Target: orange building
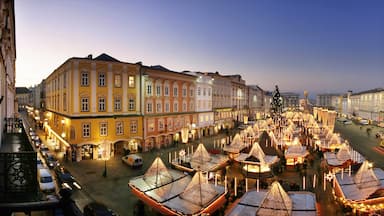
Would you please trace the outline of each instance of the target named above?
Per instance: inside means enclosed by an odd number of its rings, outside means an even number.
[[[113,156],[123,154],[127,151],[138,151],[142,142],[142,114],[140,108],[140,94],[141,78],[139,73],[141,65],[121,62],[104,53],[93,59],[91,55],[86,58],[73,57],[66,61],[46,78],[46,117],[44,127],[57,149],[71,155],[72,160],[99,159],[108,159]]]
[[[197,124],[197,115],[195,112],[195,84],[196,76],[171,71],[161,66],[142,66],[143,84],[143,104],[144,110],[143,125],[144,129],[143,136],[144,141],[143,146],[143,151],[147,151],[157,147],[157,149],[177,143],[187,143],[182,140],[182,136],[191,139],[196,132],[193,126]]]

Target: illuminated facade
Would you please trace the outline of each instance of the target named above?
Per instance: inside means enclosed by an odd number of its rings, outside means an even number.
[[[45,129],[51,139],[55,140],[62,150],[75,161],[87,159],[108,159],[113,156],[123,154],[127,151],[138,151],[142,146],[142,119],[140,109],[140,64],[123,63],[105,54],[102,54],[94,59],[91,55],[86,58],[78,58],[74,57],[69,59],[47,77],[45,84],[46,94],[46,104]]]
[[[263,89],[256,85],[248,85],[246,91],[247,89],[246,93],[248,96],[248,101],[247,103],[249,107],[249,111],[248,116],[250,120],[253,120],[260,119],[264,116],[265,112],[264,103],[265,105],[265,93]]]
[[[384,88],[377,88],[370,90],[352,94],[351,91],[347,98],[348,104],[348,110],[350,115],[378,122],[384,122]]]
[[[142,104],[144,116],[143,120],[144,130],[143,135],[144,139],[143,151],[147,151],[155,148],[159,149],[173,144],[186,143],[188,140],[181,140],[182,130],[187,128],[190,133],[189,138],[193,138],[196,132],[192,126],[198,123],[197,115],[195,112],[195,96],[196,88],[195,83],[196,77],[192,75],[181,73],[171,71],[161,66],[150,66],[152,67],[143,66],[142,69],[143,76],[142,91],[143,104]]]
[[[228,87],[231,86],[231,81],[217,72],[213,73],[208,73],[209,77],[213,78],[212,93],[212,109],[214,113],[214,120],[215,126],[219,130],[226,128],[233,128],[232,112],[231,95],[231,89]]]
[[[1,57],[0,66],[0,118],[2,123],[0,125],[0,140],[3,140],[4,125],[4,118],[13,118],[17,112],[15,101],[16,94],[15,85],[15,64],[16,56],[15,33],[15,25],[14,4],[14,0],[2,0],[0,3],[0,46],[0,59]]]
[[[242,79],[241,75],[229,75],[224,77],[230,79],[231,83],[231,105],[233,110],[232,111],[232,119],[237,123],[243,122],[244,121],[244,117],[248,114],[249,107],[248,102],[248,96],[246,93],[247,86],[245,84],[245,80]]]

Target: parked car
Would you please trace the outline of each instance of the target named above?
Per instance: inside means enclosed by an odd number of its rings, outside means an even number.
[[[38,156],[37,159],[37,163],[36,161],[37,165],[37,169],[40,169],[45,168],[43,163],[42,162],[41,158]]]
[[[49,148],[43,144],[41,144],[40,147],[40,153],[41,153],[44,158],[49,151]]]
[[[48,152],[49,153],[46,153],[45,157],[46,163],[50,169],[55,168],[55,167],[60,165],[60,164],[53,154]]]
[[[62,188],[67,188],[71,190],[75,189],[75,188],[79,190],[81,189],[81,186],[77,183],[75,178],[73,177],[69,171],[62,166],[56,166],[54,170],[59,184],[61,187]]]
[[[103,204],[101,203],[95,202],[91,202],[84,207],[84,216],[117,216],[118,214],[114,212],[114,211]]]
[[[122,162],[130,166],[130,167],[137,168],[142,166],[143,165],[143,161],[142,157],[136,154],[130,154],[122,157]]]
[[[369,124],[368,120],[364,119],[362,119],[358,122],[362,125],[368,125]]]
[[[49,171],[48,169],[42,168],[43,169],[38,169],[38,179],[40,190],[44,192],[54,192],[56,188],[55,189],[55,184],[53,180],[52,176]]]
[[[344,125],[348,125],[352,124],[352,121],[351,120],[345,120],[342,122]]]

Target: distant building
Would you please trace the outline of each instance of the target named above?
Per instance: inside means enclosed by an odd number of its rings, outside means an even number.
[[[338,111],[339,113],[342,109],[342,95],[340,94],[318,94],[316,97],[316,106]]]
[[[264,116],[265,112],[265,107],[264,109],[265,101],[265,91],[258,86],[256,85],[249,85],[248,87],[247,85],[247,90],[246,95],[247,93],[248,102],[247,102],[249,110],[248,117],[249,115],[249,120],[253,120],[260,119]]]
[[[19,106],[19,108],[29,106],[31,105],[31,92],[28,88],[24,87],[16,87],[16,96],[17,102]]]
[[[298,93],[286,92],[281,92],[280,94],[283,100],[283,109],[299,109],[300,104],[299,103],[299,99],[300,95]]]
[[[377,122],[384,122],[384,88],[377,88],[373,89],[356,93],[349,92],[347,100],[348,108],[349,115],[358,117]]]

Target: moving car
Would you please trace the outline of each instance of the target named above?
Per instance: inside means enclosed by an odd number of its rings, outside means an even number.
[[[143,161],[142,157],[136,154],[130,154],[122,157],[122,162],[130,166],[131,167],[135,168],[142,167],[143,163]]]
[[[75,188],[79,190],[81,189],[81,187],[76,181],[69,171],[62,166],[56,166],[54,170],[59,184],[61,187],[62,188],[67,188],[71,190],[75,189]]]
[[[38,179],[40,190],[44,192],[54,192],[56,188],[55,189],[55,184],[53,180],[52,176],[49,171],[48,169],[42,168],[43,169],[38,169]]]

